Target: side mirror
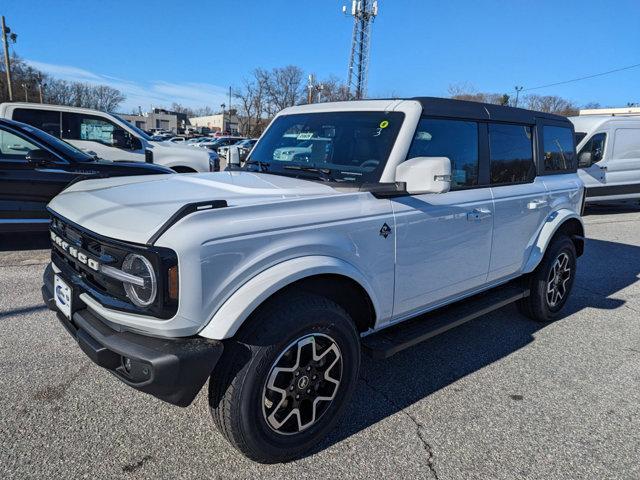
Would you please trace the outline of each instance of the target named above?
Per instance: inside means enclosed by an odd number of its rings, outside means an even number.
[[[227,159],[227,163],[229,166],[233,166],[233,168],[240,168],[240,158],[239,147],[233,146],[229,146],[226,155]]]
[[[46,150],[42,149],[35,149],[30,151],[26,154],[25,158],[30,165],[37,166],[43,165],[45,164],[54,162],[58,159],[52,153]]]
[[[448,157],[417,157],[405,161],[396,167],[395,182],[405,182],[407,193],[412,194],[441,193],[445,193],[449,191],[451,183],[451,163]]]
[[[578,166],[584,168],[591,166],[592,162],[592,153],[588,151],[587,151],[580,153],[579,159]]]
[[[117,148],[131,149],[131,138],[125,130],[121,129],[115,129],[112,133],[112,145]]]

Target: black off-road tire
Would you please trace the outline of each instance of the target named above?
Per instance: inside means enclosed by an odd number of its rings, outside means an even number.
[[[301,292],[277,298],[261,307],[225,347],[225,352],[212,374],[209,385],[209,405],[214,422],[219,430],[234,447],[252,460],[262,463],[273,463],[289,461],[298,458],[311,449],[333,428],[353,394],[357,381],[360,362],[360,341],[358,332],[351,318],[339,305],[324,297]],[[297,432],[285,434],[275,430],[269,423],[265,409],[274,408],[267,398],[266,387],[277,363],[292,357],[291,345],[301,345],[299,339],[315,339],[318,351],[324,347],[319,344],[329,337],[338,348],[341,357],[339,386],[325,385],[321,388],[332,388],[333,401],[327,403],[317,402],[326,409],[311,426]],[[337,376],[337,363],[332,359],[331,376]],[[300,388],[297,377],[287,389]],[[318,370],[314,378],[322,379],[325,375]],[[291,396],[283,397],[292,405],[296,405]],[[327,359],[332,358],[334,350],[326,355]],[[316,380],[317,389],[322,380]],[[298,359],[302,355],[298,349]],[[282,356],[288,351],[290,356]]]
[[[564,234],[555,238],[547,248],[542,260],[535,271],[531,273],[529,278],[530,296],[518,301],[517,305],[520,312],[529,318],[538,322],[547,323],[555,320],[562,315],[562,310],[571,292],[575,280],[577,257],[575,246],[571,239]],[[563,262],[566,257],[566,265],[569,270],[569,276],[563,288],[565,294],[555,304],[549,300],[548,288],[552,270],[557,261]]]

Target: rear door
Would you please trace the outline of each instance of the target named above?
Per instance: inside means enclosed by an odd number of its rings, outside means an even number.
[[[489,139],[490,173],[491,188],[495,205],[493,239],[491,258],[488,281],[498,281],[518,274],[523,266],[524,260],[528,255],[539,230],[550,210],[547,192],[542,178],[538,177],[534,159],[535,141],[535,125],[504,123],[488,123]]]

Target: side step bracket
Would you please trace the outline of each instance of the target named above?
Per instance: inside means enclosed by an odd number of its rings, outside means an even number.
[[[389,327],[367,336],[362,339],[362,344],[365,350],[371,357],[380,359],[387,358],[407,348],[411,347],[428,339],[528,296],[530,292],[522,280],[517,280],[487,291]]]

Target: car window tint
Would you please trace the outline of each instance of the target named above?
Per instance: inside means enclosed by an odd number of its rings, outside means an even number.
[[[536,170],[533,158],[533,131],[532,126],[507,124],[489,124],[490,171],[491,183],[496,184],[522,183],[531,181],[535,178]]]
[[[576,167],[576,161],[574,151],[573,136],[571,128],[545,125],[543,129],[544,168],[546,172],[565,172],[575,171]]]
[[[41,148],[19,136],[3,129],[0,129],[0,160],[25,160],[26,155],[32,150],[36,150]]]
[[[478,147],[478,126],[476,122],[467,121],[432,119],[425,118],[420,120],[408,154],[407,159],[419,157],[447,157],[451,162],[452,174],[451,189],[453,190],[478,185],[479,158]]]
[[[640,129],[626,128],[621,129],[616,129],[615,132],[612,159],[621,159],[640,158]]]
[[[60,119],[61,113],[58,111],[22,108],[18,108],[13,111],[12,118],[13,120],[30,125],[46,132],[53,136],[60,138]]]

